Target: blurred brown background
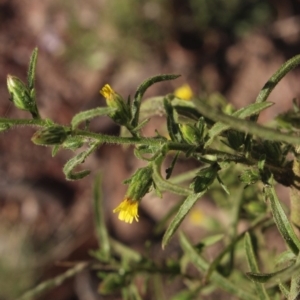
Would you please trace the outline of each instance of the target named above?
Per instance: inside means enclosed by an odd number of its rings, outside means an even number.
[[[30,114],[16,110],[9,101],[5,82],[8,73],[25,80],[30,55],[35,46],[39,48],[36,85],[38,104],[42,116],[67,125],[74,114],[82,110],[104,105],[104,101],[98,91],[106,82],[126,98],[147,77],[163,73],[182,74],[181,78],[173,82],[161,83],[151,87],[145,96],[158,95],[171,92],[183,83],[189,83],[196,94],[205,95],[219,91],[231,102],[238,107],[254,101],[261,87],[272,74],[286,59],[300,53],[300,1],[254,0],[233,1],[217,0],[157,0],[149,1],[127,0],[83,0],[74,1],[0,0],[0,117],[15,118],[28,118]],[[140,223],[131,225],[121,224],[111,210],[122,200],[126,187],[121,183],[141,164],[134,158],[131,148],[123,149],[117,146],[103,145],[83,166],[92,170],[92,175],[78,182],[67,182],[62,172],[63,165],[73,154],[69,151],[60,151],[55,158],[51,158],[51,149],[33,145],[30,140],[35,128],[19,128],[1,134],[0,145],[1,158],[0,165],[0,299],[14,299],[36,284],[61,272],[66,269],[53,265],[57,261],[76,261],[89,259],[88,250],[97,247],[92,218],[91,199],[91,190],[94,174],[100,170],[103,174],[103,191],[105,199],[108,226],[112,235],[136,249],[142,249],[146,241],[152,238],[152,227],[168,210],[176,200],[167,196],[162,199],[145,199],[142,204]],[[90,274],[84,273],[41,298],[65,300],[86,299],[118,299],[113,297],[104,298],[96,294],[97,280]],[[291,99],[300,95],[299,69],[287,76],[272,93],[270,100],[277,103],[271,110],[266,110],[261,121],[269,120],[291,106]],[[120,129],[106,117],[92,121],[92,130],[117,135]],[[162,120],[157,117],[145,130],[145,134],[152,135]],[[187,231],[200,230],[192,219],[183,225]],[[181,169],[193,167],[193,162],[180,161]],[[222,214],[213,212],[217,218],[222,219]],[[214,211],[208,204],[204,209]]]

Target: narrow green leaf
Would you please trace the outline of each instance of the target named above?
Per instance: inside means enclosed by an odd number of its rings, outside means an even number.
[[[291,276],[295,270],[299,269],[299,264],[296,269],[292,266],[286,267],[277,271],[270,273],[263,273],[247,272],[246,274],[252,281],[260,283],[265,283],[271,280],[271,279],[276,282],[279,282],[280,278],[283,278],[284,274],[286,279],[287,278]]]
[[[284,284],[281,283],[278,285],[281,292],[283,294],[285,298],[288,298],[289,294],[289,290],[287,286]]]
[[[248,232],[245,235],[244,239],[244,243],[246,252],[246,255],[249,267],[252,273],[253,272],[259,272],[259,271],[255,256],[252,243],[251,238]],[[256,282],[254,282],[259,299],[264,300],[270,299],[263,284]]]
[[[269,186],[264,187],[264,193],[267,198],[269,198],[271,206],[272,213],[274,218],[274,220],[279,231],[285,241],[291,250],[294,254],[298,255],[300,247],[300,242],[293,229],[283,209],[277,196],[273,185]]]
[[[257,297],[253,295],[248,291],[246,291],[243,287],[239,288],[239,285],[232,282],[221,275],[216,271],[214,271],[211,276],[211,281],[217,286],[227,292],[238,297],[238,299],[245,300],[257,300]],[[201,255],[197,253],[197,252],[185,235],[182,233],[179,234],[180,242],[181,246],[184,252],[196,268],[202,273],[208,271],[209,265]]]
[[[98,116],[108,115],[116,110],[116,108],[108,107],[97,107],[99,108],[90,109],[92,110],[83,111],[75,115],[72,119],[71,124],[73,129],[77,127],[80,123]]]
[[[38,48],[35,48],[32,53],[30,60],[27,77],[27,82],[28,88],[30,91],[34,89],[35,73],[37,60],[38,54]]]
[[[52,154],[51,152],[53,158],[54,157],[55,157],[58,152],[60,148],[60,145],[54,145],[52,148]]]
[[[243,119],[252,115],[254,115],[271,106],[275,104],[274,103],[268,102],[263,102],[261,103],[257,103],[251,104],[234,112],[232,115],[234,117]],[[214,126],[209,130],[208,134],[210,138],[208,140],[205,144],[205,147],[208,147],[212,142],[215,137],[220,135],[221,132],[228,130],[231,127],[221,122],[218,122],[214,124]]]
[[[168,132],[172,141],[176,141],[180,142],[182,141],[182,137],[181,132],[179,126],[176,122],[175,120],[173,107],[170,102],[170,100],[166,97],[164,100],[164,107],[166,112],[167,118],[167,126]]]
[[[289,299],[291,300],[298,299],[300,298],[300,276],[299,272],[295,272],[292,277],[290,287]],[[296,264],[300,265],[300,254],[299,252],[297,259]]]
[[[144,94],[149,87],[155,83],[164,81],[168,80],[172,80],[177,78],[181,75],[164,74],[160,75],[149,78],[142,83],[138,88],[133,99],[131,111],[132,111],[132,117],[131,124],[134,129],[138,124],[141,102],[141,101]]]
[[[203,191],[203,192],[195,194],[189,195],[185,200],[179,209],[173,220],[172,220],[163,237],[162,242],[162,247],[165,248],[165,247],[168,243],[174,234],[177,229],[193,206],[199,198],[200,198],[204,195],[206,191]]]
[[[190,195],[193,191],[190,189],[185,188],[164,179],[161,174],[160,171],[161,165],[163,158],[163,156],[161,156],[156,159],[153,163],[153,180],[155,185],[158,190],[163,191],[168,191],[179,195],[186,196]]]
[[[90,148],[85,151],[82,152],[77,155],[69,160],[64,166],[63,171],[65,175],[67,180],[78,180],[83,178],[90,174],[90,170],[85,170],[74,173],[73,170],[75,167],[84,162],[87,157],[93,152],[95,151],[99,144],[99,142],[95,142],[91,144]]]
[[[176,163],[179,155],[180,154],[179,150],[174,157],[171,163],[170,168],[169,166],[166,170],[166,179],[168,180],[171,176]]]
[[[93,206],[94,216],[96,227],[96,231],[100,250],[104,260],[107,261],[109,260],[111,252],[108,232],[106,226],[104,212],[104,208],[103,199],[101,191],[101,178],[100,174],[98,174],[95,179],[94,183],[93,192]]]
[[[245,120],[228,115],[221,112],[213,109],[203,101],[195,99],[194,101],[197,108],[201,114],[205,117],[217,122],[221,121],[223,123],[229,126],[233,129],[237,131],[252,134],[265,139],[269,140],[285,142],[291,144],[300,144],[300,140],[299,136],[287,134],[274,129],[259,125],[254,122]]]
[[[283,77],[289,72],[294,69],[299,65],[300,65],[300,55],[296,55],[284,63],[271,77],[265,84],[257,97],[255,102],[258,103],[265,102],[272,91]],[[256,122],[258,118],[258,115],[253,115],[255,116],[252,116],[251,120]]]
[[[175,214],[177,212],[184,201],[180,201],[177,203],[170,209],[168,211],[163,217],[155,226],[153,232],[156,236],[161,235],[161,233],[165,231],[165,229],[167,226],[169,222],[169,221]]]

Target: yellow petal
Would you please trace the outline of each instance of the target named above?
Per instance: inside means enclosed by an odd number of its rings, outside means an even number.
[[[175,96],[183,100],[188,100],[192,99],[193,95],[193,93],[191,87],[187,84],[185,84],[175,90],[174,93]]]
[[[119,215],[118,216],[119,220],[123,221],[127,223],[132,223],[134,219],[138,222],[138,217],[139,219],[138,212],[138,201],[134,201],[128,198],[126,198],[112,211],[115,213],[117,213],[118,211]]]
[[[106,99],[108,100],[112,98],[110,97],[115,94],[114,90],[111,88],[109,84],[105,84],[101,90],[100,89],[100,94],[102,94],[105,98]]]

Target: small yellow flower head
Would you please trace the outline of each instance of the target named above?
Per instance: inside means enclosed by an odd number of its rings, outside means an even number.
[[[114,90],[111,88],[109,84],[105,84],[103,88],[100,90],[100,94],[102,94],[107,101],[113,100],[113,98],[114,98],[116,94]]]
[[[174,95],[178,98],[179,98],[183,100],[189,100],[193,98],[193,92],[191,88],[188,84],[185,84],[175,90],[174,93]]]
[[[120,204],[120,205],[116,207],[113,211],[115,213],[119,212],[118,219],[127,223],[132,223],[134,219],[138,222],[139,221],[138,218],[139,218],[138,213],[138,206],[139,202],[137,201],[132,200],[129,198],[125,198]]]
[[[110,117],[117,123],[125,126],[129,123],[131,119],[131,115],[130,106],[127,104],[125,102],[121,95],[120,95],[113,90],[109,84],[105,84],[103,88],[100,90],[100,94],[102,94],[106,100],[106,103],[108,107],[114,108],[117,110],[109,114]]]

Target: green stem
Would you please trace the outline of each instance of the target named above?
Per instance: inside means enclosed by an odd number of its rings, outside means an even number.
[[[40,118],[34,119],[14,119],[0,118],[0,124],[8,124],[14,126],[22,125],[37,126],[45,126],[48,124],[46,119],[38,119]]]

